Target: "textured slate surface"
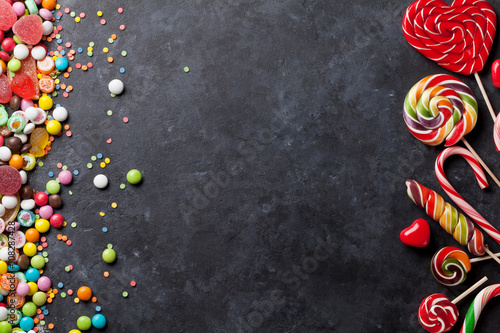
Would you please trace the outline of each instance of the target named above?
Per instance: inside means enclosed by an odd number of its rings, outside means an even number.
[[[68,108],[73,137],[57,139],[43,167],[33,173],[31,182],[41,187],[48,179],[47,173],[59,162],[81,171],[70,188],[75,194],[63,196],[65,220],[78,222],[78,227],[63,230],[73,241],[71,248],[57,241],[55,232],[49,233],[49,276],[75,290],[83,283],[92,286],[108,320],[107,332],[144,331],[171,332],[423,332],[416,318],[421,299],[437,291],[453,297],[486,274],[492,283],[500,283],[499,268],[492,262],[475,264],[463,286],[447,288],[434,281],[429,268],[431,257],[440,247],[458,244],[430,219],[432,242],[425,250],[410,248],[399,242],[399,231],[426,214],[407,198],[403,181],[410,177],[443,194],[433,172],[435,158],[443,147],[429,147],[415,140],[406,129],[402,116],[403,99],[412,85],[429,74],[448,73],[413,50],[402,37],[401,20],[409,2],[393,1],[158,1],[63,1],[59,3],[88,16],[78,25],[66,14],[62,39],[85,49],[91,40],[96,44],[93,59],[80,54],[80,62],[94,61],[94,67],[86,73],[76,69],[68,80],[75,88],[68,99],[56,99]],[[446,163],[446,173],[459,192],[494,224],[499,213],[499,188],[479,189],[466,162],[457,158]],[[500,175],[499,158],[492,140],[493,124],[473,77],[457,76],[470,86],[477,96],[481,114],[476,129],[466,137],[494,172]],[[52,322],[65,331],[75,327],[76,317],[95,313],[93,304],[74,304],[71,298],[58,299],[50,306]],[[498,301],[492,301],[481,317],[477,331],[491,332],[500,329]],[[481,76],[494,106],[500,106],[500,95],[491,82],[490,63],[500,56],[497,41]],[[145,178],[140,186],[118,187],[129,169],[140,168]],[[107,81],[117,77],[125,82],[126,92],[113,100],[106,90]],[[110,268],[99,257],[108,243],[113,243],[120,259]],[[104,170],[85,168],[91,157],[99,152],[112,161]],[[101,172],[110,177],[110,186],[101,192],[92,186],[92,177]],[[459,303],[460,321],[452,332],[458,332],[472,296]],[[116,61],[110,65],[101,50],[108,45]],[[95,13],[102,9],[108,24],[101,26]],[[114,44],[106,44],[111,33],[119,34]],[[70,274],[63,271],[68,263],[76,267]],[[121,298],[122,290],[129,290],[129,299]],[[127,286],[132,278],[137,281],[137,288]],[[112,274],[107,280],[101,275],[106,269]],[[122,49],[129,51],[125,58],[118,55]],[[120,16],[115,10],[120,6],[126,10]],[[500,1],[491,1],[498,13]],[[493,251],[500,247],[487,239]],[[127,26],[123,32],[117,28],[122,22]],[[131,121],[126,124],[120,119],[126,115]],[[115,200],[118,209],[108,206]]]

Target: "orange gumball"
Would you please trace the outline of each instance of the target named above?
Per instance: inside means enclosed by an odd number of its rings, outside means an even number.
[[[35,243],[39,241],[40,235],[40,233],[34,228],[29,228],[25,233],[26,240],[29,242]]]
[[[9,165],[17,169],[21,169],[23,166],[24,161],[22,157],[21,156],[17,154],[13,154],[11,157],[11,159],[9,161]]]
[[[89,287],[85,286],[83,286],[78,289],[77,294],[78,298],[83,301],[87,301],[91,299],[92,295],[92,291]]]
[[[0,59],[0,74],[6,71],[7,69],[7,64],[5,63],[6,62]]]
[[[42,7],[49,10],[53,10],[55,8],[56,4],[56,0],[42,0]]]

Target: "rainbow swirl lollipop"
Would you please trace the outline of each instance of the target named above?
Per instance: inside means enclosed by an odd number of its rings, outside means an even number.
[[[478,115],[478,108],[476,100],[470,88],[464,83],[451,75],[439,74],[426,77],[413,86],[406,96],[404,104],[404,120],[409,130],[417,139],[426,144],[434,146],[445,142],[445,146],[449,146],[453,145],[459,141],[468,133],[473,129],[476,124]]]
[[[438,251],[433,257],[431,263],[431,271],[436,280],[442,284],[448,286],[455,286],[460,284],[465,281],[467,274],[471,268],[471,263],[466,253],[457,247],[448,246]]]

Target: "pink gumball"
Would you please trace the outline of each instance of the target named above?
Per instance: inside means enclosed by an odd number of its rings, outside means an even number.
[[[67,170],[64,170],[60,172],[58,176],[59,182],[64,185],[67,185],[71,183],[72,181],[72,174],[71,172]]]
[[[51,281],[48,277],[44,276],[42,276],[38,279],[37,283],[38,287],[41,291],[46,291],[50,289],[51,285]]]
[[[28,284],[24,282],[19,282],[16,288],[16,291],[17,295],[21,296],[25,296],[29,294],[30,288]]]
[[[40,207],[39,212],[40,217],[44,219],[50,219],[54,213],[53,214],[53,209],[50,205],[47,205]]]
[[[20,106],[22,111],[27,111],[25,110],[29,107],[33,107],[34,106],[34,102],[31,100],[23,99],[21,100],[21,104]]]

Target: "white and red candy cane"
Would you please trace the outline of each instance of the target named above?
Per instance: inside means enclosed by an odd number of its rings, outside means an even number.
[[[500,294],[500,284],[495,284],[485,288],[477,294],[474,300],[470,306],[465,318],[464,323],[459,333],[472,333],[477,324],[481,312],[488,301]]]
[[[443,189],[454,202],[474,221],[489,235],[498,243],[500,244],[500,232],[493,226],[468,203],[463,198],[454,188],[447,179],[443,167],[444,163],[449,156],[456,155],[463,156],[472,168],[479,185],[483,189],[488,186],[488,182],[481,166],[477,159],[467,149],[460,147],[449,147],[440,153],[437,159],[436,158],[435,169],[436,175],[439,182]]]
[[[493,138],[494,136],[494,141],[497,151],[500,151],[500,115],[497,115],[494,125],[494,133]]]

